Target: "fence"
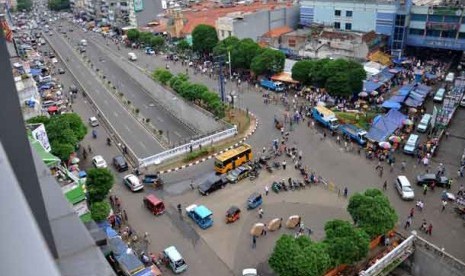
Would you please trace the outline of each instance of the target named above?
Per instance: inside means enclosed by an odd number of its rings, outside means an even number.
[[[213,143],[223,140],[236,135],[237,133],[237,127],[233,126],[232,128],[213,134],[209,136],[198,139],[177,147],[157,154],[143,159],[138,159],[140,169],[152,165],[158,165],[168,160],[183,154],[191,152],[194,149],[200,148],[202,146],[206,146],[213,145]]]

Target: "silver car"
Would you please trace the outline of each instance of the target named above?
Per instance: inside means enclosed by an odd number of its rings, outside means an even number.
[[[407,178],[406,176],[401,175],[397,177],[395,182],[395,186],[402,199],[407,200],[413,200],[414,198],[414,191],[411,186],[410,182]]]

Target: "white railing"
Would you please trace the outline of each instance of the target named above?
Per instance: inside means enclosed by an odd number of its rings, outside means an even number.
[[[141,159],[138,159],[139,167],[142,168],[152,165],[158,165],[168,160],[178,156],[198,149],[202,146],[210,146],[219,141],[235,136],[237,133],[237,127],[233,126],[232,128],[219,132],[213,134],[199,139],[177,147],[172,149],[170,149],[152,156]]]
[[[408,256],[413,253],[413,247],[416,236],[412,235],[405,240],[390,252],[365,271],[362,271],[358,274],[361,276],[370,276],[377,275],[381,272],[392,263],[400,258]]]

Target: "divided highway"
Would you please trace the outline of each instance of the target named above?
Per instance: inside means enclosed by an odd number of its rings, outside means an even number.
[[[82,61],[78,54],[75,52],[64,38],[55,33],[51,36],[47,35],[46,38],[53,49],[64,59],[70,60],[65,62],[69,70],[75,77],[81,86],[95,103],[113,128],[119,135],[123,141],[134,153],[138,158],[142,158],[154,155],[164,150],[160,143],[156,140],[152,134],[139,123],[103,85],[97,77],[95,72],[91,71]],[[105,137],[98,137],[98,139],[105,139]]]

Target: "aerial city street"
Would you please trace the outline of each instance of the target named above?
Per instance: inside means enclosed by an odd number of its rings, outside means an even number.
[[[315,0],[291,1],[167,1],[163,0],[121,1],[46,0],[7,2],[0,2],[0,21],[5,35],[0,39],[8,48],[13,75],[31,147],[42,159],[73,209],[92,234],[91,225],[103,234],[103,241],[95,241],[116,275],[339,275],[460,275],[465,267],[465,54],[465,6],[460,0],[455,6],[443,1],[337,1]],[[76,275],[61,270],[61,275]]]

